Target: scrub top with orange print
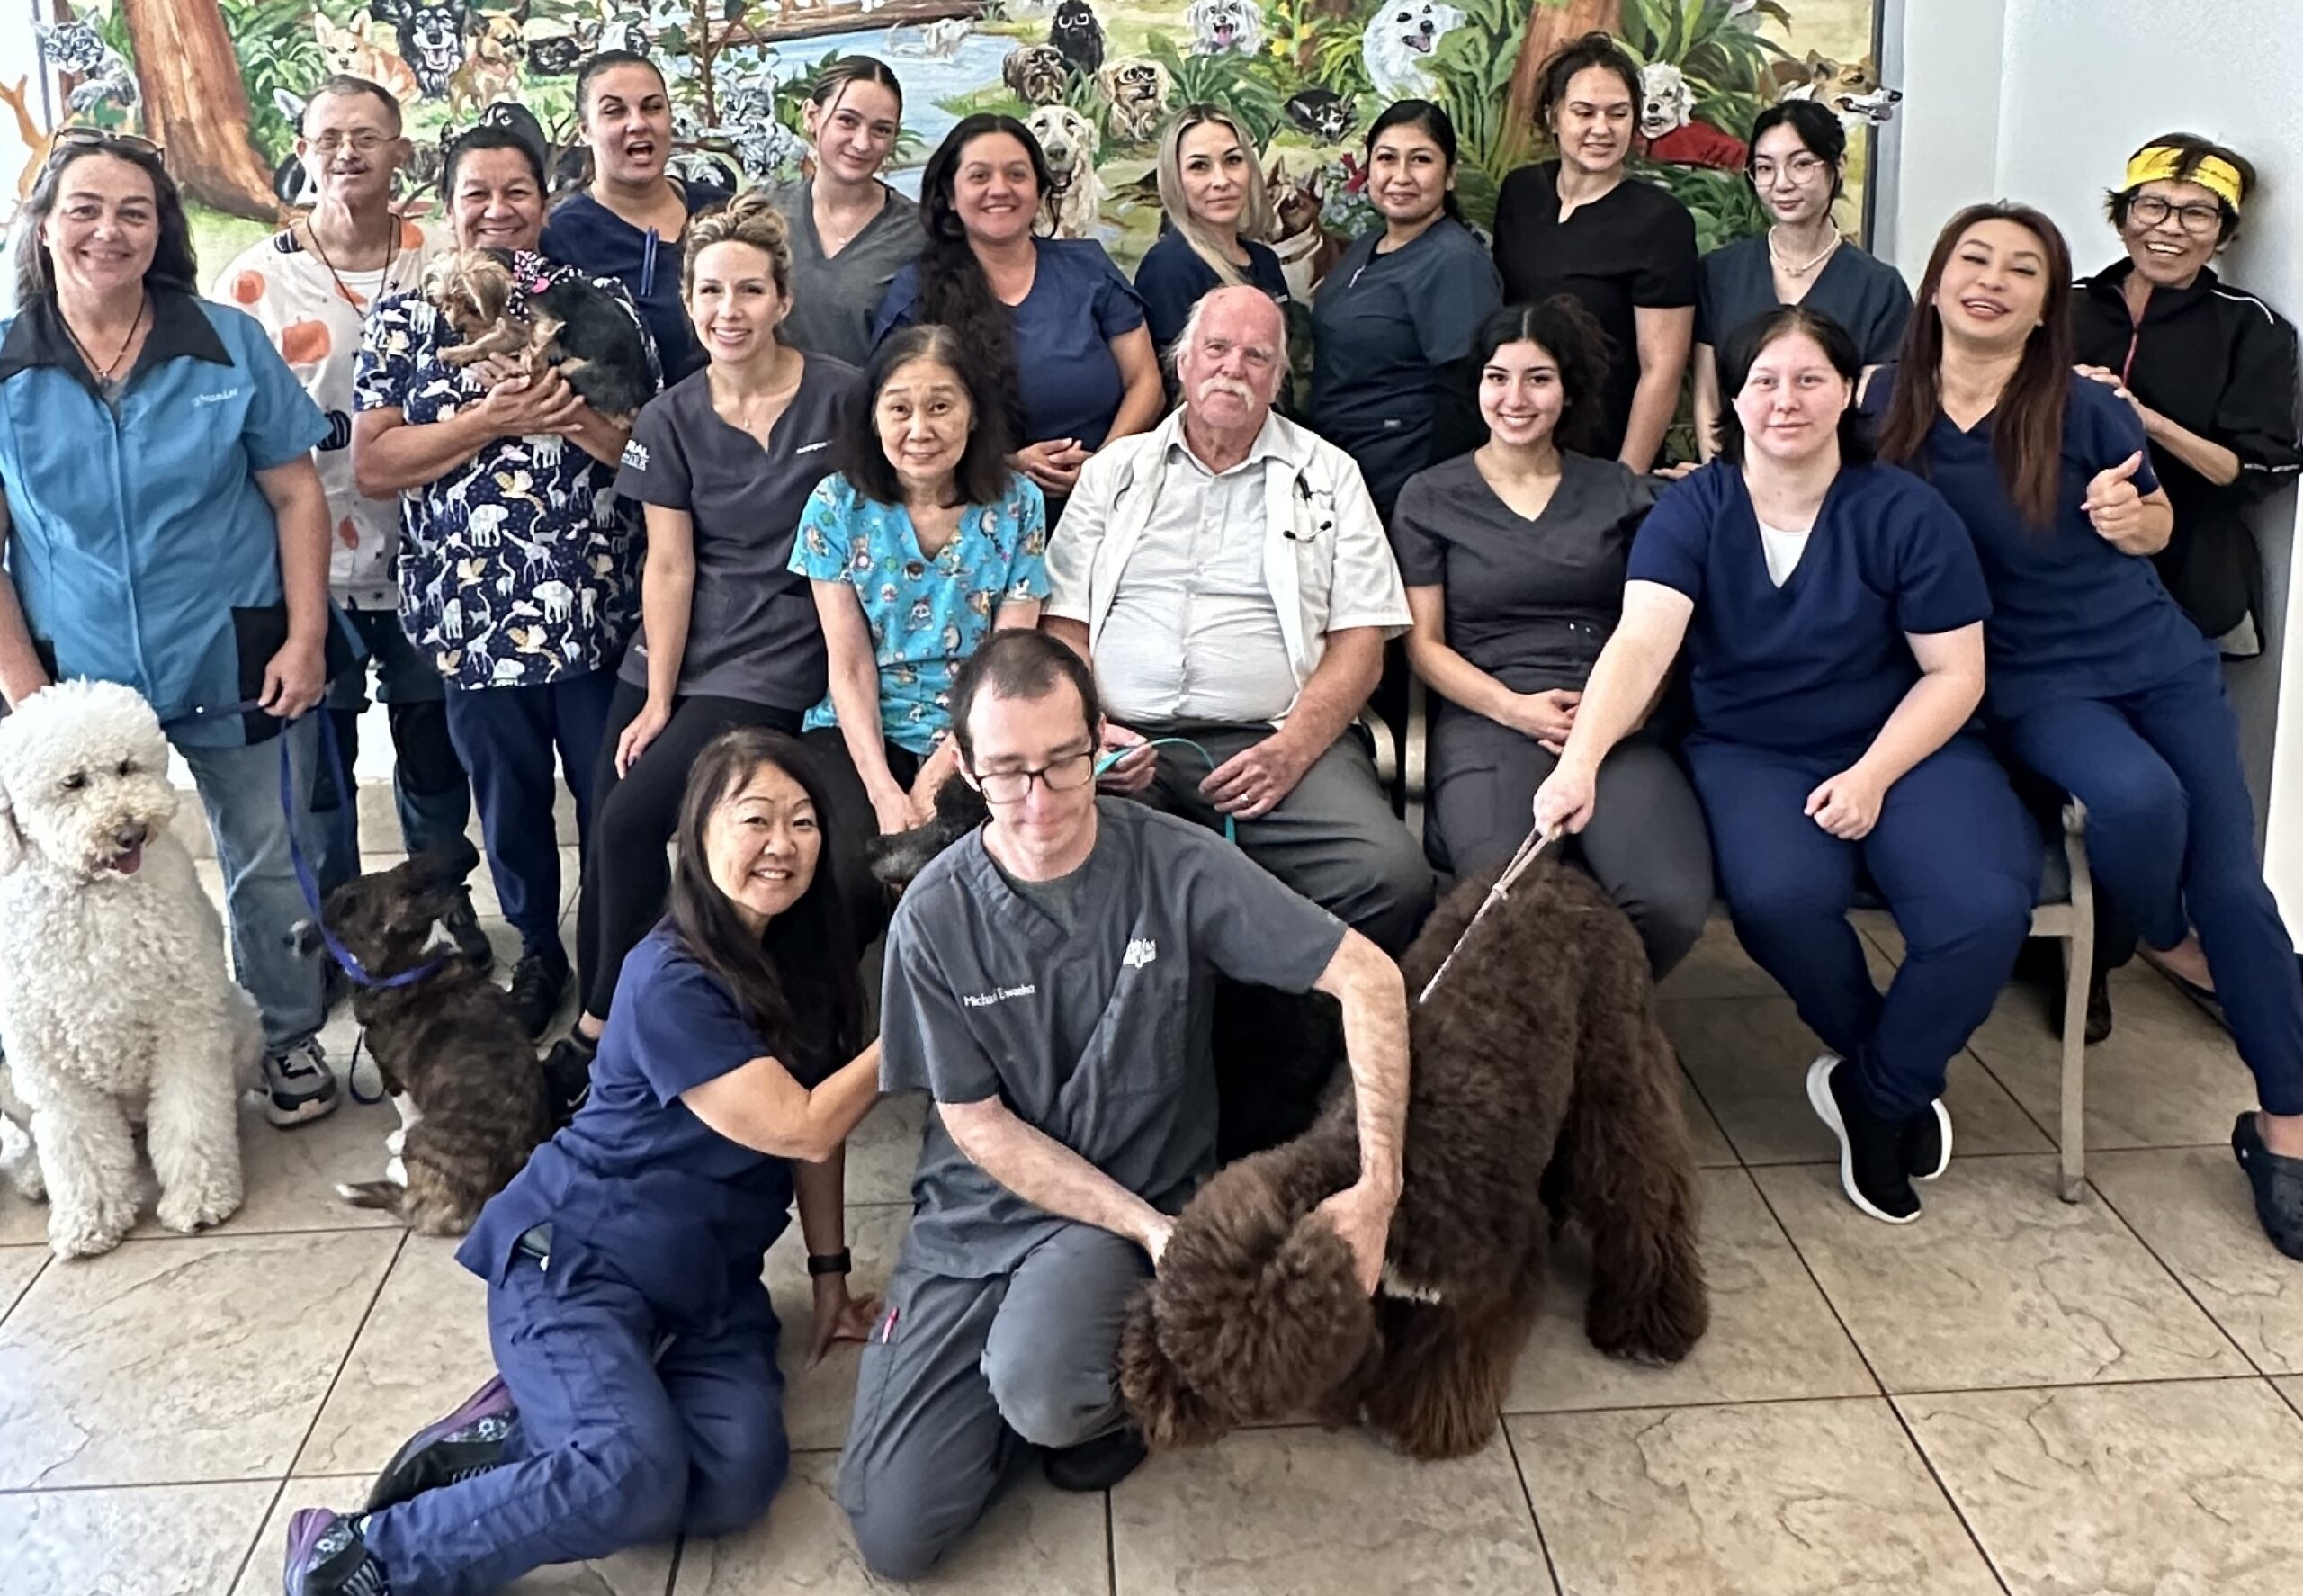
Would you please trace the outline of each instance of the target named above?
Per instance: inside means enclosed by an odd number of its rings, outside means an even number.
[[[399,496],[378,499],[361,496],[354,484],[350,448],[354,379],[365,315],[374,303],[420,285],[427,265],[440,248],[416,222],[403,220],[397,254],[380,270],[338,273],[287,229],[252,246],[229,264],[214,281],[210,297],[255,317],[303,387],[326,414],[331,429],[315,454],[331,511],[331,589],[336,599],[366,609],[391,609],[399,601],[394,565],[399,532]]]

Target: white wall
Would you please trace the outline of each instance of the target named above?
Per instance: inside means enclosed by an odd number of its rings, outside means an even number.
[[[1886,0],[1883,76],[1906,94],[1883,165],[1892,174],[1878,207],[1874,243],[1916,283],[1940,225],[1961,205],[1989,198],[2015,198],[2042,208],[2065,229],[2083,273],[2118,258],[2119,245],[2101,215],[2101,193],[2118,181],[2127,154],[2155,133],[2180,129],[2208,135],[2248,155],[2263,177],[2238,240],[2218,264],[2218,273],[2297,318],[2303,318],[2303,33],[2297,0],[2211,0],[2206,14],[2159,0]],[[2271,596],[2267,654],[2231,671],[2269,877],[2299,946],[2303,944],[2303,570],[2297,568],[2298,506],[2291,489],[2261,508],[2255,525],[2265,551]]]

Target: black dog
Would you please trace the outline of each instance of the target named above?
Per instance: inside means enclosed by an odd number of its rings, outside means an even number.
[[[1284,111],[1292,124],[1322,146],[1341,144],[1357,121],[1353,103],[1329,88],[1313,86],[1299,91],[1286,102]]]
[[[415,75],[423,98],[446,99],[450,80],[467,55],[466,35],[471,19],[467,0],[373,0],[370,9],[374,16],[395,23],[399,52]]]
[[[1317,991],[1299,995],[1226,981],[1219,982],[1213,1005],[1212,1047],[1217,1073],[1219,1165],[1293,1140],[1313,1126],[1346,1054],[1340,1009],[1334,999]],[[978,828],[989,816],[981,794],[956,776],[939,788],[933,819],[906,832],[873,838],[865,849],[874,876],[898,888],[914,879],[936,856]]]
[[[1085,0],[1060,0],[1052,22],[1048,42],[1059,50],[1072,71],[1081,76],[1093,76],[1102,66],[1105,55],[1105,35],[1102,27]]]

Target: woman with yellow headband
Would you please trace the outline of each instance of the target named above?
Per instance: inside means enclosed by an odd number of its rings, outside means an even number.
[[[2234,151],[2191,134],[2173,133],[2154,139],[2131,157],[2119,187],[2108,194],[2108,212],[2128,257],[2078,282],[2072,314],[2082,372],[2111,387],[2132,404],[2146,428],[2152,461],[2174,507],[2174,533],[2155,563],[2167,587],[2204,633],[2235,659],[2261,652],[2262,563],[2245,510],[2299,467],[2295,413],[2298,359],[2295,328],[2259,300],[2224,284],[2209,263],[2235,236],[2255,179],[2253,166]]]

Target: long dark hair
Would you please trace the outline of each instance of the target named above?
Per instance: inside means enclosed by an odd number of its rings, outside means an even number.
[[[677,827],[667,919],[686,951],[730,990],[745,1017],[788,1069],[811,1080],[828,1065],[844,1062],[859,1049],[863,1004],[853,933],[833,873],[835,818],[807,751],[796,740],[765,727],[743,726],[724,731],[707,745],[691,767]],[[797,901],[755,937],[712,876],[703,838],[710,817],[764,766],[773,766],[799,784],[813,805],[821,840],[812,879]]]
[[[1760,139],[1779,126],[1789,126],[1806,151],[1833,166],[1831,200],[1837,201],[1844,191],[1843,162],[1847,146],[1846,132],[1837,114],[1817,101],[1794,100],[1777,103],[1761,111],[1752,125],[1747,148],[1755,154]],[[1747,155],[1745,176],[1751,178],[1751,155]]]
[[[1562,449],[1586,451],[1604,419],[1595,400],[1604,391],[1610,369],[1611,339],[1580,302],[1564,293],[1532,303],[1508,305],[1490,313],[1478,328],[1469,347],[1468,369],[1477,377],[1504,345],[1531,341],[1550,354],[1557,366],[1564,407],[1552,432],[1555,444]]]
[[[2041,247],[2046,294],[2041,322],[2030,335],[2019,366],[2001,393],[1993,412],[1993,452],[2003,483],[2027,524],[2039,529],[2054,521],[2060,490],[2064,420],[2075,356],[2069,312],[2073,273],[2068,247],[2057,227],[2036,208],[2008,201],[1971,205],[1957,213],[1943,229],[1931,252],[1902,345],[1891,399],[1877,432],[1878,455],[1893,463],[1915,462],[1940,411],[1940,375],[1945,337],[1936,300],[1951,256],[1969,229],[1987,220],[2007,220],[2034,234]]]
[[[1442,152],[1450,175],[1456,170],[1458,159],[1458,139],[1450,117],[1443,108],[1427,99],[1409,98],[1393,102],[1376,117],[1366,132],[1363,152],[1371,161],[1375,147],[1381,135],[1398,126],[1412,126],[1428,135]],[[1459,224],[1465,224],[1465,215],[1453,187],[1443,190],[1443,213]]]
[[[1032,166],[1039,200],[1053,189],[1053,176],[1038,142],[1023,121],[999,112],[976,112],[960,120],[925,163],[920,185],[920,217],[927,241],[919,259],[915,320],[947,327],[975,360],[988,364],[996,375],[1000,412],[1013,439],[1025,439],[1027,429],[1015,363],[1011,310],[995,296],[954,206],[957,173],[967,145],[986,135],[1006,134],[1021,144]]]
[[[1005,494],[1011,473],[1006,459],[1012,448],[996,379],[984,362],[973,359],[950,327],[927,322],[892,332],[874,350],[853,398],[854,410],[848,428],[835,447],[834,466],[860,495],[879,504],[901,504],[904,491],[880,437],[875,415],[878,396],[892,375],[910,363],[927,359],[946,366],[960,379],[972,412],[972,429],[954,472],[954,502],[963,506],[992,504]]]
[[[1806,336],[1820,346],[1834,371],[1850,385],[1850,401],[1839,417],[1836,431],[1842,469],[1869,463],[1877,452],[1866,421],[1851,398],[1864,364],[1852,336],[1833,318],[1803,306],[1782,306],[1751,319],[1729,336],[1720,353],[1719,381],[1722,405],[1714,439],[1721,457],[1739,466],[1743,461],[1745,435],[1734,401],[1747,381],[1752,366],[1767,348],[1787,336]]]
[[[179,191],[156,153],[128,142],[97,139],[67,146],[43,170],[11,227],[22,235],[14,295],[20,309],[56,289],[56,277],[49,252],[39,231],[55,210],[66,170],[84,158],[103,154],[125,162],[145,173],[153,186],[157,238],[154,257],[146,273],[147,286],[197,294],[197,260]]]

